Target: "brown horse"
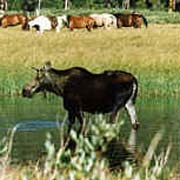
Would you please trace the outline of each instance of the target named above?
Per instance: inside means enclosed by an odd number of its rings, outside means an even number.
[[[9,26],[14,26],[22,24],[20,25],[22,25],[22,29],[25,30],[26,30],[28,21],[28,17],[26,15],[22,14],[9,14],[11,15],[5,14],[4,16],[0,18],[0,24],[3,28],[7,28]]]
[[[94,26],[95,25],[95,21],[92,17],[88,16],[68,16],[67,18],[69,26],[69,28],[72,32],[74,28],[86,28],[88,31],[92,31],[91,30]]]
[[[114,14],[114,15],[117,19],[117,27],[119,28],[124,27],[128,27],[141,28],[142,24],[144,23],[146,27],[148,26],[148,22],[146,18],[141,14],[137,13],[124,14],[118,13],[120,14]]]

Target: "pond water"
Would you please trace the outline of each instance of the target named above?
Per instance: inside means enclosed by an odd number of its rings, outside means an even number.
[[[63,120],[66,115],[66,113],[61,105],[61,99],[56,97],[57,98],[51,98],[48,100],[41,96],[37,97],[29,100],[29,99],[19,97],[15,98],[0,98],[0,139],[7,135],[7,130],[15,128],[16,126],[17,130],[14,137],[12,155],[14,161],[21,159],[22,160],[33,160],[42,156],[45,152],[45,148],[44,144],[46,139],[46,136],[49,131],[52,137],[52,142],[58,146],[60,139],[59,127],[67,125],[57,121],[58,120]],[[170,99],[146,99],[142,101],[138,101],[136,106],[139,122],[140,120],[140,128],[137,133],[137,146],[141,148],[144,151],[146,151],[152,139],[157,132],[162,129],[164,132],[163,137],[158,146],[157,152],[160,152],[165,149],[170,141],[172,142],[173,146],[169,162],[174,163],[180,160],[180,105],[180,100],[174,98]],[[131,127],[129,121],[124,112],[120,118],[123,116],[127,119],[122,127],[122,137],[126,139],[130,135]]]

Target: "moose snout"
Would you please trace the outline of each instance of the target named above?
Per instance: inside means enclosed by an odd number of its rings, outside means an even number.
[[[31,98],[32,96],[31,91],[27,90],[28,89],[23,89],[22,92],[22,96],[24,97]]]

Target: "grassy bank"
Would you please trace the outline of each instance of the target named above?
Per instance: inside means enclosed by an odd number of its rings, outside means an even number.
[[[97,29],[92,32],[88,32],[85,30],[76,30],[70,33],[68,29],[63,29],[61,33],[47,32],[43,35],[39,35],[33,31],[27,32],[22,31],[20,27],[10,27],[6,29],[0,29],[0,39],[1,45],[0,58],[1,62],[0,73],[0,95],[13,95],[20,94],[22,87],[27,81],[33,77],[34,73],[31,69],[32,66],[40,66],[47,60],[51,60],[54,66],[58,68],[68,68],[72,66],[81,66],[97,73],[107,69],[119,69],[131,72],[138,78],[140,87],[140,96],[144,97],[159,96],[179,96],[180,88],[180,83],[178,74],[180,65],[179,46],[180,46],[179,31],[180,25],[176,24],[162,25],[150,24],[148,28],[136,29],[130,28],[114,29],[107,31],[103,29]]]

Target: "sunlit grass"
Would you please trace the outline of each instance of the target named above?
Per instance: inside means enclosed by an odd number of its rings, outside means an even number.
[[[180,82],[178,77],[178,73],[180,66],[180,62],[179,49],[180,45],[179,32],[180,25],[151,25],[147,28],[135,29],[131,28],[113,29],[108,31],[103,29],[97,29],[92,32],[88,32],[85,30],[76,30],[70,33],[68,29],[64,29],[59,34],[52,31],[40,35],[33,31],[28,32],[22,31],[20,27],[12,27],[5,29],[0,28],[0,37],[1,45],[0,58],[1,62],[0,75],[0,94],[19,94],[24,83],[33,77],[33,71],[31,70],[31,66],[40,66],[47,60],[51,60],[54,67],[62,69],[71,67],[72,66],[82,66],[94,72],[100,72],[106,69],[119,69],[131,72],[138,78],[140,87],[140,96],[149,96],[153,95],[160,96],[165,96],[169,95],[178,96],[180,91]]]

